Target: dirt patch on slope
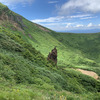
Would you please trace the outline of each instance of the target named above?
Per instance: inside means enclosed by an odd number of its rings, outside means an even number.
[[[95,72],[91,71],[81,70],[83,69],[76,69],[79,71],[83,74],[90,76],[97,80],[99,77]]]

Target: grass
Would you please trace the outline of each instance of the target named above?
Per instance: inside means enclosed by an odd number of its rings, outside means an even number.
[[[16,100],[22,100],[28,98],[26,99],[33,100],[31,99],[38,100],[36,99],[40,100],[43,98],[52,100],[54,99],[59,100],[63,98],[72,99],[74,100],[78,98],[81,99],[83,95],[83,94],[87,96],[87,92],[89,97],[90,93],[92,95],[96,94],[98,99],[99,97],[99,95],[97,91],[99,91],[98,82],[90,77],[88,77],[69,68],[69,69],[64,70],[58,69],[58,70],[51,67],[51,68],[46,66],[46,65],[43,67],[41,66],[37,63],[30,60],[24,58],[23,56],[19,55],[19,52],[10,51],[12,50],[12,49],[8,51],[7,48],[3,48],[5,49],[0,49],[0,99],[3,100],[3,99],[6,100],[9,98],[11,100],[15,99]],[[85,96],[83,100],[86,98]],[[13,42],[12,40],[11,44]],[[92,89],[92,94],[91,92]],[[61,92],[64,91],[66,92]],[[69,95],[70,92],[70,97]],[[55,94],[56,96],[53,95]],[[93,96],[90,98],[91,99]]]
[[[42,89],[42,90],[38,88],[37,89],[34,85],[30,85],[30,86],[20,84],[20,85],[7,86],[3,87],[0,86],[0,88],[2,88],[3,88],[3,90],[1,89],[0,91],[0,100],[99,100],[100,98],[99,94],[97,93],[92,94],[92,93],[83,94],[77,95],[79,94],[75,94],[67,91],[59,91],[61,92],[54,90],[48,90],[50,91],[46,90]]]
[[[28,28],[24,28],[26,35],[24,35],[27,39],[32,45],[34,47],[39,51],[46,57],[52,49],[56,46],[57,46],[58,54],[58,66],[65,66],[69,65],[72,66],[76,66],[83,65],[96,67],[100,66],[99,61],[100,60],[99,55],[100,54],[99,51],[99,40],[100,34],[79,34],[63,33],[57,33],[50,30],[50,32],[42,31],[44,30],[39,29],[39,27],[35,25],[35,24],[28,21],[24,19],[23,18],[23,22]],[[27,35],[30,34],[31,36],[31,38]]]

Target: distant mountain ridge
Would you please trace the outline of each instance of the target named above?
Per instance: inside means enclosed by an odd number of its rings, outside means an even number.
[[[72,30],[67,32],[76,33],[87,33],[85,34],[90,33],[99,33],[100,31],[100,29],[88,29],[84,30],[86,29],[82,30],[83,29],[79,30]]]

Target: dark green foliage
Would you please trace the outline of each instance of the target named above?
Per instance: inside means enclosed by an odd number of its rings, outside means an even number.
[[[20,35],[9,33],[7,33],[7,36],[3,34],[0,34],[0,39],[1,37],[0,41],[1,43],[0,44],[2,48],[10,51],[21,52],[20,55],[21,55],[25,58],[37,63],[42,66],[46,65],[46,66],[50,67],[48,66],[52,66],[53,63],[48,62],[41,53],[35,50],[32,46],[32,45],[27,43],[22,40]]]
[[[22,46],[11,39],[5,35],[4,34],[0,34],[0,42],[1,48],[12,51],[21,52],[22,50]]]
[[[95,62],[90,66],[98,66],[96,62],[98,62],[99,58],[100,46],[99,47],[100,42],[100,38],[98,37],[100,37],[100,33],[88,34],[79,34],[65,33],[53,33],[55,34],[50,34],[53,36],[62,43],[66,46],[67,46],[71,49],[78,50],[82,52],[84,56],[88,58],[97,61]]]
[[[100,90],[99,86],[100,82],[98,82],[92,78],[85,75],[80,74],[80,73],[70,69],[71,70],[65,70],[61,68],[57,69],[55,68],[57,67],[53,66],[53,63],[47,61],[45,57],[39,52],[34,48],[33,48],[31,44],[25,42],[19,34],[12,34],[12,32],[6,32],[6,30],[4,29],[2,30],[6,33],[4,34],[0,34],[0,47],[1,45],[0,62],[1,66],[0,67],[1,71],[0,72],[0,76],[5,78],[7,80],[14,80],[17,84],[22,83],[35,84],[36,86],[36,87],[47,90],[47,89],[52,90],[56,89],[57,90],[65,90],[70,91],[76,93],[84,93],[88,91],[92,92],[96,92],[100,91]]]

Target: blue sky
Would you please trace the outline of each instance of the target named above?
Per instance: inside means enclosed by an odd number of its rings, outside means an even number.
[[[31,21],[39,24],[49,28],[56,31],[65,32],[99,32],[100,30],[100,0],[0,0],[0,2],[6,5],[12,10],[17,13],[23,16],[27,19]]]

